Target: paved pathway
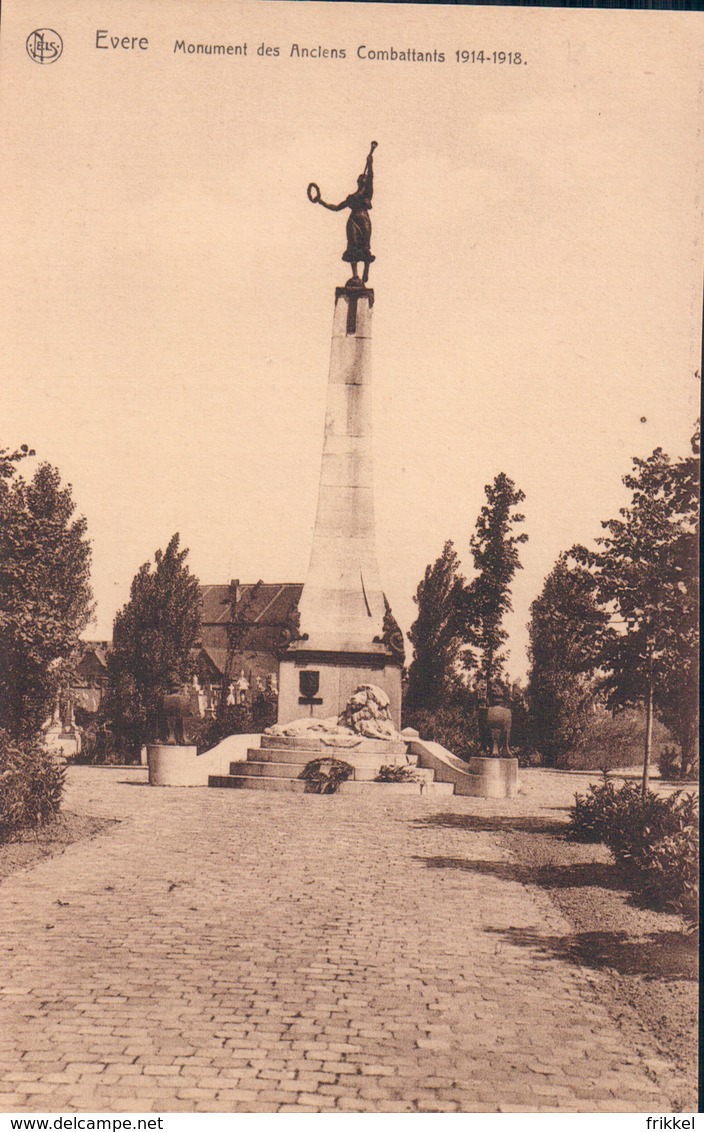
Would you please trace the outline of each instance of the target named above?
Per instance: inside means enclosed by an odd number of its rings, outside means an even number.
[[[527,793],[511,803],[462,798],[387,800],[148,788],[142,771],[73,768],[67,807],[121,819],[107,831],[0,884],[0,922],[5,956],[0,972],[0,1104],[2,1111],[529,1111],[669,1111],[686,1089],[635,1023],[618,1030],[592,992],[599,975],[542,952],[535,937],[570,932],[545,894],[471,865],[508,859],[495,831],[470,832],[442,814],[536,814],[546,781],[526,775]],[[571,798],[575,781],[553,775],[551,819]]]

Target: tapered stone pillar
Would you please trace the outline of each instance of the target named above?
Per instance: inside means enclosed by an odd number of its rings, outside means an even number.
[[[319,497],[309,569],[299,604],[301,636],[283,654],[280,669],[279,723],[309,715],[327,717],[341,713],[358,684],[375,683],[389,694],[395,724],[400,724],[402,638],[385,601],[376,557],[372,449],[371,331],[374,291],[361,288],[338,288],[336,292]]]

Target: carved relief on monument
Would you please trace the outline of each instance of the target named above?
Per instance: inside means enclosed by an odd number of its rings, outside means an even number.
[[[318,738],[326,745],[344,747],[354,746],[362,739],[375,739],[387,741],[401,741],[401,737],[391,718],[389,697],[384,690],[373,684],[363,684],[356,689],[343,711],[338,717],[321,718],[307,717],[284,724],[278,724],[266,729],[265,735],[296,738],[311,736]]]
[[[405,661],[405,647],[403,634],[393,614],[385,593],[383,597],[385,609],[383,623],[383,631],[381,635],[374,637],[374,642],[384,644],[389,650],[392,655],[394,663],[403,668]]]

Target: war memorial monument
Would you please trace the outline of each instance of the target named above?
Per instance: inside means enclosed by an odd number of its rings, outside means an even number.
[[[400,732],[404,639],[384,593],[376,554],[372,438],[372,318],[375,296],[368,284],[371,263],[371,220],[374,153],[378,143],[373,141],[355,191],[337,205],[324,201],[317,183],[308,184],[308,200],[332,211],[349,210],[343,261],[351,266],[352,276],[335,290],[331,348],[319,494],[309,565],[296,616],[281,643],[277,724],[259,736],[235,736],[199,756],[194,747],[172,741],[149,747],[150,782],[154,785],[206,785],[244,789],[309,790],[307,767],[322,760],[339,760],[351,767],[341,792],[453,793],[487,797],[512,797],[516,794],[517,763],[508,746],[510,715],[504,707],[490,707],[487,722],[492,739],[490,755],[464,761],[409,729]],[[400,770],[397,781],[389,781],[388,769]]]

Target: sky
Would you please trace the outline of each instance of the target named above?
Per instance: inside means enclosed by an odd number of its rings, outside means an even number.
[[[92,540],[96,618],[86,635],[106,639],[136,570],[178,531],[201,582],[305,581],[316,507],[335,285],[346,282],[344,218],[309,204],[305,186],[315,180],[327,200],[340,201],[353,189],[372,140],[376,140],[371,284],[374,288],[374,443],[377,545],[384,589],[404,631],[415,617],[413,595],[425,569],[451,538],[470,577],[469,541],[488,483],[502,470],[525,492],[526,533],[509,619],[510,672],[525,676],[529,608],[561,550],[593,539],[629,497],[621,481],[633,458],[661,446],[674,456],[686,455],[698,410],[702,299],[702,20],[690,13],[277,2],[4,1],[0,49],[0,139],[2,256],[0,447],[28,443],[70,483]],[[45,26],[60,32],[63,54],[49,66],[34,63],[24,46],[31,31]],[[445,52],[445,63],[359,59],[372,50]],[[175,42],[247,45],[247,54],[208,56],[174,51]],[[521,52],[520,63],[457,62],[461,50]],[[96,31],[148,40],[148,49],[97,48]],[[300,57],[292,45],[345,51],[345,57]],[[279,55],[257,55],[259,45],[279,46]]]

